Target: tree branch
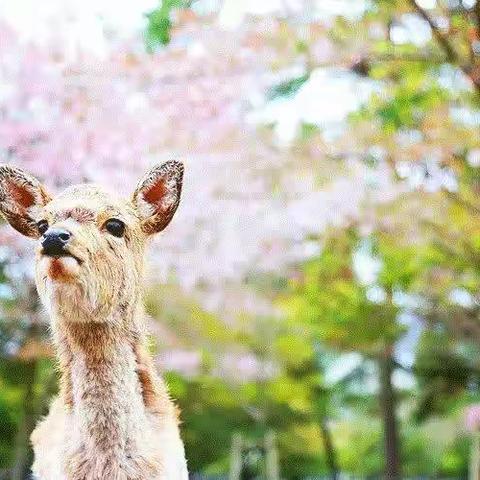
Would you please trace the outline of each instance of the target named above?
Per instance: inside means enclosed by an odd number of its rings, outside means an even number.
[[[428,23],[432,30],[433,34],[444,51],[449,61],[453,63],[458,63],[459,58],[456,52],[450,42],[448,38],[443,34],[430,16],[426,11],[426,10],[419,5],[416,0],[409,0],[410,4],[419,15]]]
[[[413,9],[428,23],[432,30],[432,32],[437,41],[445,53],[449,62],[457,66],[469,77],[478,93],[480,94],[480,77],[476,72],[473,64],[467,65],[462,64],[462,60],[454,48],[447,36],[443,34],[430,16],[426,11],[426,10],[419,5],[416,0],[408,0]],[[477,0],[475,7],[475,12],[480,14],[480,0]]]
[[[477,35],[480,39],[480,0],[476,0],[476,2],[473,8],[473,12],[474,14],[477,27]]]
[[[447,190],[443,190],[444,194],[452,201],[461,206],[467,210],[473,215],[480,217],[480,207],[473,204],[469,201],[461,197],[459,193]]]

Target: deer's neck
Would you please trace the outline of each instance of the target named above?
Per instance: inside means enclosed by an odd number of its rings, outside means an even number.
[[[70,322],[54,317],[52,324],[62,375],[62,395],[67,412],[69,439],[65,454],[65,467],[68,472],[67,478],[77,479],[94,478],[118,478],[112,474],[112,469],[151,468],[148,458],[153,429],[161,422],[176,419],[176,413],[163,383],[156,375],[149,356],[143,347],[143,337],[140,333],[143,321],[136,316],[128,318],[119,316],[105,322]],[[132,474],[131,478],[155,478],[150,475],[139,477]]]
[[[114,455],[128,454],[129,449],[134,448],[146,421],[146,407],[143,398],[142,386],[138,372],[138,363],[136,351],[136,339],[132,333],[121,330],[116,326],[103,323],[77,324],[73,323],[67,326],[66,339],[70,351],[69,366],[70,396],[72,417],[77,431],[81,437],[81,442],[88,449]]]

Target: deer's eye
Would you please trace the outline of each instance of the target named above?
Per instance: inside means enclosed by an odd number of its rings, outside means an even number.
[[[49,226],[48,221],[46,220],[41,220],[37,222],[37,227],[40,234],[42,235],[48,230]]]
[[[113,235],[117,237],[121,237],[124,235],[125,229],[125,224],[121,220],[112,218],[113,219],[109,219],[105,224],[105,227],[108,232]]]

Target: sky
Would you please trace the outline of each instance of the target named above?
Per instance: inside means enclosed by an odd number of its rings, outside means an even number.
[[[82,34],[81,28],[74,29],[71,33],[80,42],[84,42],[89,46],[94,44],[89,37],[97,37],[96,29],[104,25],[108,25],[123,33],[131,33],[143,27],[145,21],[143,14],[156,6],[158,2],[154,0],[135,0],[135,2],[123,2],[119,9],[119,2],[114,0],[102,0],[101,2],[93,0],[84,0],[80,2],[73,0],[50,0],[46,2],[40,2],[33,0],[5,0],[0,3],[0,16],[8,20],[27,38],[41,38],[48,35],[49,21],[59,16],[70,15],[72,22],[85,29]]]
[[[0,4],[0,18],[6,19],[20,31],[26,40],[33,38],[41,41],[49,36],[53,21],[60,16],[69,15],[72,29],[68,32],[71,39],[95,51],[102,51],[103,31],[105,27],[113,30],[121,35],[131,35],[141,30],[145,25],[145,14],[153,9],[159,4],[159,0],[138,0],[120,3],[115,0],[84,0],[80,2],[75,0],[49,0],[45,2],[39,2],[35,0],[3,0]],[[201,13],[219,9],[218,23],[226,29],[238,27],[248,14],[259,15],[267,15],[273,13],[281,14],[287,11],[301,13],[304,4],[302,0],[202,0],[194,3],[194,8]],[[337,15],[343,15],[350,18],[357,18],[364,12],[370,0],[311,0],[313,15],[326,21]],[[413,35],[413,42],[422,42],[425,35],[425,25],[412,22],[404,32],[400,29],[394,33],[399,35],[400,41],[406,35]],[[437,0],[418,0],[419,5],[427,9],[434,8]],[[474,0],[463,0],[468,4]]]

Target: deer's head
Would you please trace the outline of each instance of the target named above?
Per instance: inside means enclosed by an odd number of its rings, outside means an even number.
[[[0,210],[11,225],[23,235],[36,239],[36,277],[37,289],[44,304],[52,314],[73,321],[107,321],[116,312],[132,308],[136,305],[141,289],[144,250],[149,237],[165,228],[171,220],[177,208],[180,198],[183,174],[183,166],[180,162],[170,161],[152,169],[139,183],[131,199],[121,199],[97,186],[89,184],[74,185],[53,198],[38,180],[21,169],[9,166],[0,166]]]

